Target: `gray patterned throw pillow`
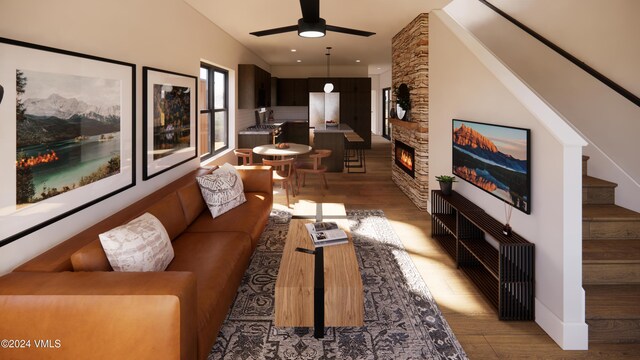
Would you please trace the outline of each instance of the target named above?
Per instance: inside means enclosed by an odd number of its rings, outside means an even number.
[[[236,169],[231,165],[227,163],[210,174],[201,176],[196,178],[200,188],[203,198],[207,205],[213,217],[214,218],[238,206],[246,201],[242,181]]]
[[[164,271],[174,257],[174,253],[169,236],[161,222],[153,215],[146,213],[124,225],[115,228],[99,235],[100,242],[114,271],[131,272]]]

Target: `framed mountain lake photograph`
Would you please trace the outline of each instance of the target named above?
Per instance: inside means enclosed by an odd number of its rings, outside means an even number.
[[[453,174],[527,214],[531,213],[531,170],[530,129],[455,119],[453,119],[452,154]]]
[[[0,105],[0,130],[4,136],[0,146],[0,168],[2,172],[2,191],[0,195],[0,247],[7,244],[135,185],[135,65],[123,62],[8,39],[0,38],[0,84],[4,89],[4,98]]]
[[[197,157],[197,129],[196,125],[197,77],[143,66],[143,179],[146,180],[160,174]]]

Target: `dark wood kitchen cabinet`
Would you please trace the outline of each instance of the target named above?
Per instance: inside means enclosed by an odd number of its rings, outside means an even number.
[[[287,78],[277,79],[277,106],[309,106],[309,94],[308,81],[307,79]]]
[[[371,148],[371,78],[341,78],[340,83],[340,122],[347,124],[359,135],[364,139],[363,147],[367,149]]]
[[[257,146],[269,144],[273,144],[273,136],[269,133],[265,133],[263,134],[238,134],[238,148],[252,149]],[[253,156],[253,163],[262,163],[262,156],[254,153]],[[237,163],[240,164],[240,159]]]
[[[271,106],[271,77],[270,73],[253,64],[238,64],[238,109],[253,109]]]
[[[287,121],[283,126],[283,130],[285,134],[285,142],[295,143],[309,145],[309,123],[306,121]]]
[[[325,83],[327,82],[327,78],[324,77],[320,78],[308,78],[308,86],[309,92],[323,92]],[[333,78],[329,78],[330,82],[334,85],[334,92],[340,92],[341,78],[335,78],[331,77]]]
[[[357,77],[355,78],[329,78],[330,82],[335,86],[333,92],[340,93],[340,122],[344,123],[348,125],[366,141],[361,146],[368,149],[371,148],[371,79],[368,77]],[[327,78],[309,78],[308,84],[309,88],[309,92],[323,92],[324,85],[327,81]]]

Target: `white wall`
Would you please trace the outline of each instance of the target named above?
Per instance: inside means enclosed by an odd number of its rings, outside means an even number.
[[[640,72],[637,67],[640,62],[640,46],[637,41],[640,33],[640,22],[636,20],[640,11],[640,2],[636,0],[574,0],[517,0],[491,0],[493,4],[532,29],[633,93],[640,97]]]
[[[585,312],[584,293],[582,287],[581,198],[580,153],[584,142],[565,122],[466,30],[461,27],[443,11],[433,11],[430,20],[429,40],[430,46],[429,122],[430,188],[438,188],[434,175],[451,174],[452,162],[451,127],[453,118],[526,128],[531,129],[531,215],[515,210],[510,221],[513,229],[536,246],[536,321],[563,349],[583,349],[587,347],[587,328],[584,317]],[[478,205],[501,222],[505,222],[503,202],[462,180],[454,185],[454,189]]]
[[[378,135],[382,135],[382,108],[383,110],[382,91],[385,88],[390,88],[392,85],[392,81],[391,70],[389,70],[380,74],[370,74],[372,81],[372,133]]]
[[[640,131],[640,108],[618,94],[509,22],[476,0],[454,0],[445,9],[453,18],[472,33],[576,128],[590,144],[583,152],[591,157],[588,174],[618,183],[616,194],[617,204],[640,212],[640,162],[637,158],[640,148],[637,136]],[[529,22],[532,28],[583,60],[638,95],[640,87],[640,72],[637,65],[640,61],[640,23],[634,19],[640,10],[640,2],[632,0],[614,0],[610,1],[578,0],[555,1],[545,0],[525,0],[517,2],[499,0],[496,5],[506,5],[505,10],[523,22]]]
[[[382,103],[380,99],[382,91],[380,89],[380,75],[370,74],[371,80],[371,132],[377,135],[381,135],[382,129],[381,123],[382,111]]]
[[[391,88],[392,84],[392,75],[391,70],[388,71],[380,74],[380,87],[381,89],[386,88]]]
[[[4,37],[132,63],[137,64],[136,104],[136,135],[137,183],[135,187],[0,248],[0,274],[8,272],[18,265],[106,217],[199,166],[199,160],[194,160],[149,181],[142,181],[141,169],[142,125],[142,65],[198,76],[200,60],[205,60],[230,70],[230,94],[237,94],[235,76],[238,63],[253,63],[269,70],[267,64],[181,0],[123,0],[101,1],[67,0],[3,0],[0,4],[0,34]],[[236,128],[236,112],[231,110],[230,118],[232,128]],[[3,131],[0,122],[0,137],[16,136]],[[235,109],[235,97],[232,97],[231,108]],[[226,155],[225,159],[233,160],[233,156]]]

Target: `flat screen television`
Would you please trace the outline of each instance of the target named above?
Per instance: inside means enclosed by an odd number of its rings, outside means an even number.
[[[512,205],[517,209],[527,214],[531,213],[530,174],[530,129],[525,129],[463,120],[453,119],[452,151],[453,155],[453,174],[460,178],[498,198]]]

